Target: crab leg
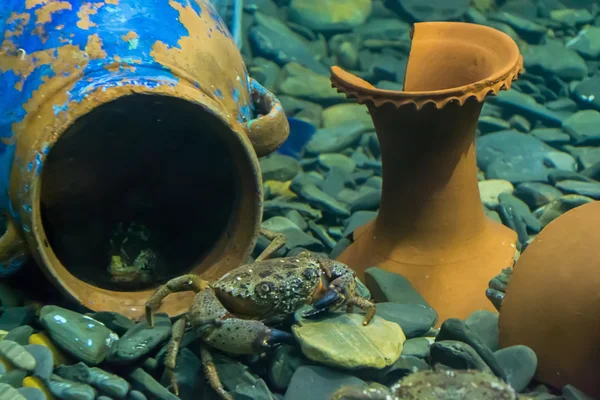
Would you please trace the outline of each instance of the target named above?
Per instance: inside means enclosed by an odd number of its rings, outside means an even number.
[[[187,322],[187,316],[186,314],[173,324],[171,337],[168,346],[165,359],[165,367],[171,384],[171,388],[175,395],[179,395],[179,390],[175,374],[176,362],[177,357],[182,339],[184,335]]]
[[[323,258],[319,260],[321,267],[325,272],[331,281],[328,290],[323,297],[318,300],[313,304],[313,308],[302,315],[305,317],[314,317],[326,311],[332,311],[346,305],[346,311],[351,311],[351,306],[356,306],[366,312],[363,322],[364,326],[368,325],[374,317],[376,313],[376,308],[375,304],[359,295],[357,290],[356,277],[354,272],[344,264],[333,260]]]
[[[284,246],[287,240],[286,236],[283,234],[277,233],[270,230],[264,228],[260,228],[259,233],[266,237],[271,242],[256,259],[255,262],[263,261],[264,260],[270,258],[273,254]]]
[[[210,385],[213,389],[219,396],[222,400],[233,400],[233,398],[224,388],[220,380],[213,358],[205,344],[200,344],[200,353],[205,375],[208,380]]]
[[[148,300],[145,305],[146,318],[150,328],[154,327],[153,320],[153,312],[160,307],[163,299],[172,293],[192,290],[197,293],[209,287],[209,282],[200,278],[198,275],[188,274],[171,279],[166,284],[159,287]]]

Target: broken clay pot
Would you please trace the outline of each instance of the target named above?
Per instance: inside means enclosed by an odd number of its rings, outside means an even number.
[[[600,231],[600,202],[596,201],[572,209],[547,225],[536,237],[519,258],[514,267],[500,311],[499,324],[499,343],[501,347],[516,345],[527,345],[535,351],[538,361],[536,379],[559,389],[569,383],[594,398],[600,397],[600,383],[597,378],[600,367],[600,283]]]
[[[358,272],[361,279],[366,268],[376,266],[405,276],[438,313],[440,323],[449,317],[463,318],[476,309],[494,309],[484,295],[489,280],[504,268],[512,265],[516,249],[516,236],[514,232],[486,217],[479,195],[474,142],[478,118],[485,97],[502,89],[508,89],[522,68],[522,59],[517,46],[509,36],[489,27],[463,23],[428,22],[415,24],[412,33],[412,44],[405,77],[404,91],[381,90],[337,67],[332,68],[332,84],[339,91],[367,106],[375,126],[381,149],[383,188],[378,218],[353,232],[354,242],[337,258]]]
[[[262,216],[262,182],[257,158],[272,152],[285,140],[290,129],[279,101],[249,76],[241,56],[226,27],[208,0],[143,2],[131,0],[101,0],[91,3],[70,0],[58,2],[15,2],[0,25],[4,28],[0,62],[0,106],[3,117],[0,121],[0,207],[6,211],[7,229],[0,241],[2,275],[17,271],[27,254],[32,254],[48,277],[66,296],[93,310],[114,311],[136,318],[144,313],[144,303],[158,285],[173,277],[190,272],[211,280],[246,262],[255,242]],[[161,310],[174,316],[187,310],[192,293],[177,293],[166,299]],[[139,276],[156,278],[139,284]],[[113,249],[115,237],[120,235],[118,249]],[[128,233],[138,235],[129,241]]]

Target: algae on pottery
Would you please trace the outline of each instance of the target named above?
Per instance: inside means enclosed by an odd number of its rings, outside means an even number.
[[[273,151],[286,139],[289,126],[279,101],[250,76],[226,26],[209,1],[166,1],[102,0],[92,3],[75,1],[47,2],[14,0],[1,4],[4,38],[0,55],[0,107],[4,116],[0,120],[0,208],[4,210],[7,228],[0,241],[2,276],[16,271],[28,253],[33,256],[47,276],[66,296],[93,310],[116,311],[133,317],[142,315],[144,302],[155,286],[187,271],[212,279],[245,262],[254,245],[262,216],[262,184],[257,158]],[[161,310],[175,315],[185,310],[189,299],[186,294],[177,294]]]
[[[464,318],[473,311],[491,307],[484,294],[489,279],[506,267],[511,266],[516,250],[516,235],[512,230],[486,217],[480,200],[474,142],[478,118],[486,95],[509,87],[522,68],[522,58],[514,41],[504,33],[488,27],[462,23],[427,22],[414,24],[412,33],[412,45],[406,71],[404,91],[378,89],[365,81],[337,67],[332,68],[332,84],[341,92],[367,106],[373,121],[381,149],[383,187],[378,217],[353,233],[354,242],[337,258],[357,271],[360,278],[367,267],[376,266],[404,275],[439,314],[441,322],[450,317]]]

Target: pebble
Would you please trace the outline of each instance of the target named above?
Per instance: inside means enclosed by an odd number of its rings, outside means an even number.
[[[429,338],[423,337],[414,337],[405,341],[401,355],[402,357],[409,356],[424,359],[428,358],[430,354],[430,347],[433,341]]]
[[[120,336],[124,334],[130,328],[135,325],[135,322],[129,318],[121,314],[114,312],[96,312],[90,314],[90,317],[104,324],[108,328]]]
[[[141,368],[136,368],[127,375],[128,380],[131,384],[133,389],[149,396],[154,399],[165,400],[181,400],[157,381],[149,374]]]
[[[301,351],[298,347],[289,345],[281,345],[275,349],[273,356],[270,361],[269,368],[269,381],[274,388],[283,392],[288,388],[296,370],[300,367],[312,363],[303,356]]]
[[[24,380],[29,379],[38,379],[34,377],[28,377],[28,371],[20,369],[13,369],[4,374],[0,378],[0,383],[5,383],[10,385],[15,388],[19,388],[23,386]]]
[[[480,137],[476,142],[477,152],[477,166],[484,171],[488,179],[503,179],[515,184],[530,181],[548,182],[549,164],[558,154],[561,158],[560,162],[565,165],[563,169],[575,171],[577,167],[575,159],[566,153],[558,151],[533,136],[513,131],[500,131]]]
[[[487,365],[495,375],[504,380],[506,380],[506,374],[495,358],[493,353],[478,336],[478,335],[469,328],[463,320],[452,318],[445,321],[441,326],[440,331],[436,337],[436,342],[451,340],[452,341],[459,341],[469,345],[481,358]],[[433,358],[433,344],[431,350]]]
[[[32,324],[36,318],[35,312],[32,307],[26,306],[22,307],[6,307],[0,316],[0,330],[10,331],[20,326]]]
[[[513,211],[523,220],[528,230],[534,233],[538,233],[542,230],[542,225],[540,221],[532,214],[527,204],[522,201],[516,197],[510,194],[506,193],[499,194],[499,204],[503,205],[504,207]],[[509,227],[514,228],[509,224],[507,224]]]
[[[37,344],[31,344],[23,346],[26,351],[32,355],[35,360],[35,367],[33,371],[33,375],[41,378],[45,379],[49,378],[52,373],[54,369],[54,361],[52,352],[47,347]]]
[[[600,200],[600,182],[584,182],[573,180],[562,180],[556,184],[556,188],[567,194],[577,194],[582,196],[586,196],[596,200]]]
[[[451,368],[460,370],[473,369],[489,373],[493,372],[477,352],[469,345],[461,341],[449,340],[445,340],[437,341],[430,346],[430,361],[432,365],[441,364]]]
[[[41,331],[30,336],[29,340],[29,344],[37,345],[41,345],[49,349],[52,353],[54,362],[54,366],[72,363],[71,359],[60,350],[50,339],[45,332]]]
[[[498,325],[499,315],[498,313],[485,310],[477,310],[470,314],[465,321],[466,326],[480,338],[481,340],[490,350],[495,351],[499,349],[499,330]]]
[[[179,392],[178,396],[183,400],[191,400],[210,397],[210,393],[205,393],[213,390],[207,387],[208,383],[204,376],[203,366],[199,358],[188,348],[182,348],[178,354],[175,370],[175,377],[177,381]],[[172,383],[165,369],[165,371],[161,380],[164,386],[168,386]]]
[[[274,153],[266,157],[262,157],[260,160],[260,167],[263,179],[265,181],[273,180],[283,182],[293,179],[301,171],[300,162],[292,157]]]
[[[375,381],[387,387],[391,386],[398,382],[399,380],[412,373],[430,369],[429,365],[422,359],[410,356],[401,356],[394,364],[382,369],[368,369],[357,371],[357,376],[366,381]]]
[[[478,121],[478,128],[482,134],[486,134],[497,131],[506,130],[510,129],[510,124],[502,119],[497,117],[489,116],[485,116],[480,117]]]
[[[0,400],[28,400],[23,394],[19,393],[20,392],[16,389],[5,383],[0,383]]]
[[[372,128],[366,123],[345,122],[338,125],[317,130],[305,147],[305,151],[307,155],[315,155],[325,153],[338,153],[343,151],[356,144],[360,139],[363,133],[368,131]]]
[[[545,205],[559,198],[563,195],[561,191],[550,185],[538,182],[525,182],[518,185],[513,193],[513,195],[521,200],[528,205],[532,210]]]
[[[491,20],[501,22],[507,24],[523,37],[531,43],[537,43],[546,34],[546,28],[543,26],[518,15],[503,11],[491,13],[488,17]]]
[[[297,369],[292,377],[289,387],[285,393],[284,400],[329,399],[335,391],[344,386],[354,386],[365,387],[368,385],[362,380],[349,374],[322,366],[311,366],[301,366]]]
[[[377,303],[377,315],[388,321],[397,323],[402,329],[407,339],[413,338],[421,336],[427,332],[437,323],[438,315],[433,309],[423,304],[405,304],[390,302],[385,302],[381,303]]]
[[[22,325],[10,330],[4,339],[12,341],[17,343],[23,346],[28,344],[31,335],[33,334],[34,330],[31,326],[27,325]]]
[[[366,106],[364,105],[352,103],[343,103],[324,108],[322,115],[324,128],[330,128],[340,125],[340,121],[344,121],[346,124],[354,121],[361,125],[370,129],[374,129],[373,122]]]
[[[365,283],[371,292],[373,298],[377,303],[390,302],[405,304],[411,304],[424,305],[431,309],[430,305],[425,300],[414,288],[410,282],[402,275],[383,270],[377,267],[372,267],[365,270]]]
[[[301,347],[303,354],[310,360],[315,361],[321,364],[344,369],[371,368],[383,368],[393,364],[400,356],[403,344],[406,339],[404,334],[399,325],[376,316],[366,327],[362,325],[364,318],[362,314],[346,313],[330,313],[327,317],[317,320],[300,318],[299,325],[293,325],[292,330]],[[302,311],[295,313],[299,316]]]
[[[324,247],[320,240],[302,231],[295,223],[284,217],[276,216],[265,221],[260,225],[263,227],[277,233],[281,233],[286,235],[286,240],[285,249],[288,251],[296,247],[303,247],[316,252],[323,251]],[[259,243],[258,247],[262,252],[263,245]],[[267,240],[264,243],[265,247],[271,242]]]
[[[359,211],[378,211],[381,199],[381,189],[370,189],[368,190],[364,190],[363,194],[360,193],[354,198],[349,201],[348,204],[352,213],[355,213]]]
[[[126,400],[147,400],[147,398],[142,392],[135,390],[131,390],[128,394]]]
[[[498,197],[501,193],[512,193],[515,187],[509,181],[498,179],[490,179],[478,182],[481,200],[485,206],[493,209],[498,206],[499,202]]]
[[[375,219],[378,213],[374,211],[357,211],[352,214],[350,218],[347,219],[344,223],[344,229],[342,235],[345,237],[351,234],[355,230],[360,227]]]
[[[539,221],[545,226],[563,214],[572,209],[587,203],[594,201],[594,200],[586,196],[574,195],[565,195],[553,201],[542,208],[539,217]]]
[[[292,185],[291,189],[301,198],[314,207],[334,216],[343,218],[350,217],[350,212],[345,204],[330,196],[325,193],[314,184],[305,184],[297,191]]]
[[[270,391],[264,380],[259,377],[250,371],[247,366],[239,362],[233,360],[219,353],[213,353],[213,357],[217,371],[225,389],[232,395],[234,399],[241,398],[239,399],[273,400],[277,398]]]
[[[41,390],[36,388],[28,387],[25,387],[17,389],[17,392],[26,400],[50,400],[45,393]],[[20,398],[16,397],[14,397],[10,399],[13,400],[17,400]]]
[[[49,379],[45,380],[45,384],[53,395],[62,400],[95,400],[97,393],[95,389],[88,385],[64,379],[57,375],[52,375]]]
[[[308,68],[318,74],[323,74],[324,78],[328,75],[328,70],[324,64],[317,60],[313,50],[310,46],[310,42],[290,29],[287,25],[279,19],[269,16],[258,11],[254,13],[254,19],[255,25],[248,29],[248,38],[250,44],[258,56],[262,56],[276,62],[280,65],[289,65],[290,62],[295,62]]]
[[[33,371],[36,367],[36,359],[22,346],[15,342],[7,340],[2,340],[0,343],[0,355],[7,360],[13,365],[17,368],[22,369],[28,371]]]
[[[280,215],[286,212],[293,210],[299,212],[302,216],[313,219],[317,220],[322,218],[322,211],[311,208],[309,205],[303,203],[290,201],[282,201],[275,200],[271,201],[264,201],[264,215]]]
[[[600,110],[600,75],[595,75],[587,79],[585,79],[575,86],[571,94],[574,99],[585,108],[589,107],[596,110]]]
[[[372,0],[292,0],[289,6],[289,20],[302,26],[317,32],[345,31],[350,30],[364,24],[371,13],[372,7]]]
[[[577,36],[566,42],[566,47],[575,51],[584,58],[589,59],[597,59],[600,55],[600,27],[594,26],[588,26],[581,30],[580,30]]]
[[[554,75],[565,80],[580,80],[588,76],[588,68],[584,60],[573,50],[564,47],[560,44],[554,42],[550,42],[546,44],[535,46],[529,46],[523,51],[524,65],[526,69],[541,71],[550,75]]]
[[[138,360],[149,353],[170,337],[171,333],[171,321],[168,315],[163,313],[154,314],[154,327],[150,328],[145,320],[139,322],[131,328],[117,341],[112,346],[107,356],[107,361],[116,364],[129,364]]]
[[[517,345],[504,348],[493,353],[498,363],[505,372],[507,377],[507,382],[518,392],[522,392],[530,383],[535,373],[537,366],[537,357],[534,351],[529,347],[522,345]]]
[[[564,119],[562,115],[549,109],[543,105],[538,103],[533,97],[515,90],[511,90],[507,91],[500,91],[494,98],[490,98],[489,103],[493,105],[501,106],[506,111],[518,113],[534,120],[539,120],[551,127],[561,126]]]
[[[117,399],[123,399],[129,391],[130,387],[129,383],[122,378],[97,367],[89,367],[82,362],[68,366],[63,365],[56,368],[55,374],[62,378],[76,382],[87,384],[98,390],[99,392]]]
[[[538,128],[531,131],[530,134],[544,142],[550,145],[560,145],[569,143],[571,139],[569,135],[560,129],[556,128]]]
[[[45,306],[41,309],[40,316],[40,322],[54,342],[72,356],[77,359],[85,362],[89,365],[96,365],[103,361],[110,347],[119,337],[101,323],[87,316],[56,306]]]
[[[332,87],[328,76],[313,71],[297,62],[290,62],[283,67],[282,74],[282,78],[278,84],[277,91],[283,94],[321,103],[339,103],[346,99],[344,93],[339,93]]]
[[[589,145],[591,144],[596,145],[600,144],[600,132],[597,127],[600,126],[600,112],[595,110],[583,110],[575,113],[565,120],[563,124],[563,128],[573,139],[576,145]]]
[[[342,154],[320,154],[318,157],[318,162],[325,170],[329,170],[333,168],[336,168],[347,173],[353,172],[356,167],[356,163],[350,158]]]
[[[447,21],[460,19],[467,11],[470,3],[468,0],[394,0],[387,3],[392,9],[399,8],[407,14],[414,20],[419,22],[424,21]]]

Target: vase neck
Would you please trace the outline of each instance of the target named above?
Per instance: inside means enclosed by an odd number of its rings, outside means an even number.
[[[474,142],[478,117],[481,110],[481,103],[470,99],[463,105],[449,104],[439,110],[430,104],[417,111],[412,105],[396,108],[388,105],[370,109],[381,146],[383,170],[383,184],[380,210],[375,227],[378,235],[411,242],[417,248],[425,250],[432,246],[445,246],[468,240],[484,230],[486,220],[479,194]]]

